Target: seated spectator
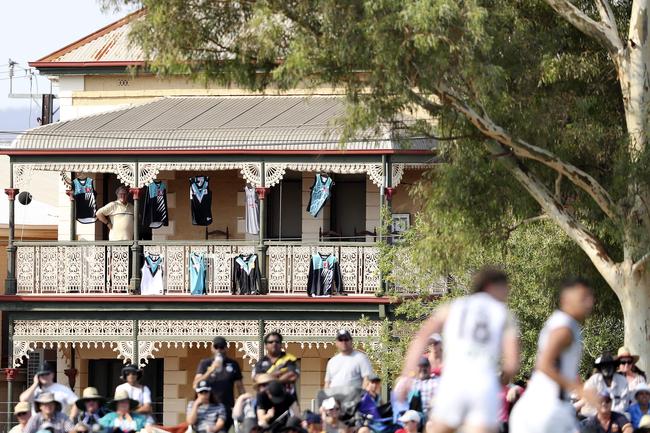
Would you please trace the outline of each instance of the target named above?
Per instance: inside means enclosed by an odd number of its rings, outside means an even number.
[[[99,423],[99,420],[107,413],[104,407],[106,399],[98,393],[97,389],[93,387],[86,387],[82,393],[82,397],[77,400],[75,404],[79,410],[73,421],[76,423],[82,423],[90,427]]]
[[[198,433],[224,433],[227,419],[227,413],[224,405],[217,402],[216,398],[212,392],[212,388],[207,381],[200,381],[195,390],[195,399],[188,404],[186,423],[192,426],[194,431]]]
[[[79,423],[75,424],[73,431],[73,433],[90,433],[90,427],[89,425],[82,422],[77,422]]]
[[[44,424],[47,423],[54,433],[68,433],[73,429],[74,425],[68,416],[61,412],[62,408],[61,403],[56,400],[53,393],[49,392],[43,392],[34,401],[35,409],[37,413],[30,418],[23,430],[24,433],[35,433],[40,430],[45,428]]]
[[[431,367],[430,360],[423,356],[418,363],[418,374],[413,382],[411,394],[419,393],[420,403],[421,403],[419,409],[425,418],[430,413],[434,401],[434,397],[439,384],[440,378],[431,374]]]
[[[264,428],[268,428],[275,433],[280,430],[291,416],[299,414],[300,412],[299,406],[295,395],[287,391],[281,382],[274,380],[269,383],[263,392],[259,392],[257,396],[257,415],[259,425]]]
[[[303,428],[301,419],[295,416],[289,418],[286,423],[284,427],[279,431],[282,433],[307,433],[307,430]]]
[[[321,416],[310,411],[305,411],[304,418],[304,425],[308,433],[322,433],[323,431],[322,424],[322,420]]]
[[[115,394],[121,391],[126,392],[129,398],[136,400],[138,402],[138,406],[135,412],[143,414],[150,414],[152,411],[152,402],[150,389],[146,386],[138,383],[142,376],[142,370],[132,364],[124,367],[121,372],[121,376],[125,383],[117,386],[115,390]]]
[[[624,376],[628,383],[628,389],[632,391],[638,387],[641,383],[646,383],[646,376],[644,372],[638,368],[636,364],[639,360],[639,355],[633,355],[627,347],[620,347],[616,359],[619,363],[619,367],[618,372]]]
[[[635,429],[638,428],[642,417],[646,415],[650,414],[650,386],[642,382],[634,391],[634,396],[636,403],[632,404],[628,409],[628,413],[632,424]]]
[[[402,423],[403,427],[397,430],[396,433],[417,433],[420,429],[421,418],[418,412],[412,410],[408,410],[398,419]]]
[[[430,336],[429,341],[429,346],[428,359],[430,363],[431,368],[430,372],[432,376],[436,377],[440,376],[442,372],[443,362],[443,355],[442,338],[439,333],[435,333]]]
[[[621,413],[612,411],[612,399],[607,391],[600,392],[601,401],[597,413],[583,420],[581,424],[581,433],[632,433],[633,429],[632,425],[625,415]]]
[[[23,433],[26,426],[31,416],[31,408],[29,403],[25,402],[20,402],[14,406],[14,414],[18,420],[18,424],[13,427],[9,430],[9,433]]]
[[[50,363],[44,360],[34,377],[33,384],[22,393],[20,395],[19,400],[31,403],[42,393],[48,392],[53,394],[54,398],[62,407],[61,411],[66,414],[69,414],[71,418],[75,416],[77,408],[74,404],[78,397],[69,387],[54,381],[55,375],[55,367]],[[34,404],[32,414],[36,414],[36,405]]]
[[[349,331],[345,329],[340,329],[337,334],[335,343],[339,353],[329,360],[326,367],[325,382],[325,388],[347,386],[353,386],[359,388],[365,388],[369,377],[373,374],[373,369],[369,359],[365,353],[355,350],[353,344],[352,337]]]
[[[321,410],[323,422],[323,431],[326,433],[346,433],[351,429],[340,420],[340,404],[333,396],[323,401],[321,406]]]
[[[150,418],[142,414],[137,413],[136,410],[139,404],[137,400],[130,398],[125,390],[121,390],[116,392],[113,400],[108,403],[107,407],[111,412],[106,415],[99,420],[99,425],[105,428],[109,433],[114,432],[126,433],[139,431],[153,423]]]
[[[257,393],[265,391],[267,384],[273,381],[273,376],[266,374],[260,374],[255,377],[255,382],[253,386],[255,391],[255,394],[246,393],[242,394],[238,397],[232,412],[232,415],[235,422],[235,426],[237,433],[249,433],[252,428],[258,425],[257,414]]]
[[[597,371],[584,383],[584,388],[590,388],[594,390],[598,393],[608,392],[612,400],[612,410],[621,413],[625,413],[629,403],[629,392],[626,378],[621,374],[616,372],[619,362],[608,353],[605,353],[596,359],[595,364]],[[587,404],[586,400],[582,399],[575,404],[575,408],[580,411],[581,415],[585,417],[596,415],[597,409]]]

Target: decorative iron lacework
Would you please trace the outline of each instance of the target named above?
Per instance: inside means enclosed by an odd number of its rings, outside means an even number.
[[[231,170],[235,169],[239,170],[246,181],[255,187],[261,187],[261,163],[255,162],[163,162],[157,163],[151,162],[139,163],[139,187],[147,185],[156,179],[160,171],[167,170],[179,171],[183,170],[202,171],[210,171]]]
[[[62,180],[68,184],[71,180],[66,172],[110,173],[115,173],[121,182],[128,186],[134,186],[135,182],[135,163],[129,162],[103,163],[94,163],[90,162],[86,163],[65,162],[63,163],[15,163],[13,167],[15,187],[20,188],[26,186],[31,178],[33,171],[54,171],[61,172]]]
[[[265,322],[265,334],[274,331],[280,332],[285,343],[298,343],[303,347],[321,346],[325,347],[329,344],[334,344],[336,333],[339,329],[347,329],[356,340],[361,342],[373,344],[378,340],[381,332],[382,322],[373,321],[365,323],[358,321],[335,321],[321,320],[317,321],[307,320],[299,320],[295,321],[287,320],[271,320]]]

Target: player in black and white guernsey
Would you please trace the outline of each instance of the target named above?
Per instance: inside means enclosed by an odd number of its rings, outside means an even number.
[[[509,290],[507,275],[495,267],[486,267],[475,275],[471,295],[456,299],[437,310],[421,328],[409,347],[404,368],[396,390],[398,396],[405,397],[418,370],[418,361],[423,354],[433,333],[443,333],[443,368],[439,386],[426,429],[427,433],[451,433],[462,427],[464,432],[475,433],[496,433],[499,423],[498,416],[500,401],[498,395],[501,388],[499,377],[505,382],[510,380],[519,369],[519,342],[517,326],[505,304]]]
[[[570,400],[571,393],[584,398],[598,407],[599,398],[594,390],[584,389],[578,377],[578,369],[582,354],[581,328],[579,323],[584,321],[593,308],[594,298],[590,285],[584,279],[574,279],[563,284],[560,294],[559,307],[546,322],[539,336],[536,366],[523,397],[515,406],[511,415],[509,424],[511,433],[570,433],[578,431],[575,412]]]

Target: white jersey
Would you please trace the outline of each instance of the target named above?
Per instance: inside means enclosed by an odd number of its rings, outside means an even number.
[[[444,367],[443,376],[459,374],[466,376],[470,371],[474,377],[486,375],[496,378],[498,373],[502,352],[503,335],[508,323],[512,324],[506,305],[487,293],[480,292],[475,294],[455,300],[450,305],[448,316],[443,329],[444,355]]]
[[[564,328],[569,328],[573,336],[573,340],[570,346],[563,351],[559,356],[556,363],[560,374],[567,380],[572,382],[576,380],[578,376],[578,370],[582,354],[582,340],[580,327],[576,320],[564,312],[557,310],[549,317],[540,333],[538,344],[538,351],[537,358],[546,349],[550,336],[555,329]],[[535,371],[531,378],[527,392],[538,393],[548,396],[555,396],[563,400],[568,400],[569,396],[562,392],[558,384],[539,371]]]

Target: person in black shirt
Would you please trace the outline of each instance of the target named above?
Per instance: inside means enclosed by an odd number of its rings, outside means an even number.
[[[300,410],[295,395],[285,390],[285,386],[277,380],[269,383],[265,390],[257,394],[257,413],[259,425],[273,432],[278,432],[284,427],[288,419],[295,415],[299,414]]]
[[[257,374],[267,373],[283,384],[294,385],[300,374],[297,364],[297,358],[293,355],[282,350],[282,346],[283,338],[281,334],[277,332],[271,332],[265,336],[264,341],[267,355],[260,359],[256,364],[253,370],[253,379]]]
[[[632,433],[633,429],[632,425],[625,415],[617,412],[612,412],[612,400],[609,392],[606,391],[600,394],[601,402],[598,408],[597,414],[589,417],[581,422],[580,429],[580,433]]]
[[[193,383],[194,388],[202,381],[206,381],[211,388],[213,394],[219,403],[222,403],[226,408],[228,415],[226,430],[229,428],[232,421],[231,413],[235,402],[234,390],[236,387],[238,395],[243,394],[245,390],[242,380],[243,378],[239,364],[234,360],[226,357],[227,342],[225,338],[218,336],[214,338],[212,347],[213,357],[204,359],[199,363]]]

